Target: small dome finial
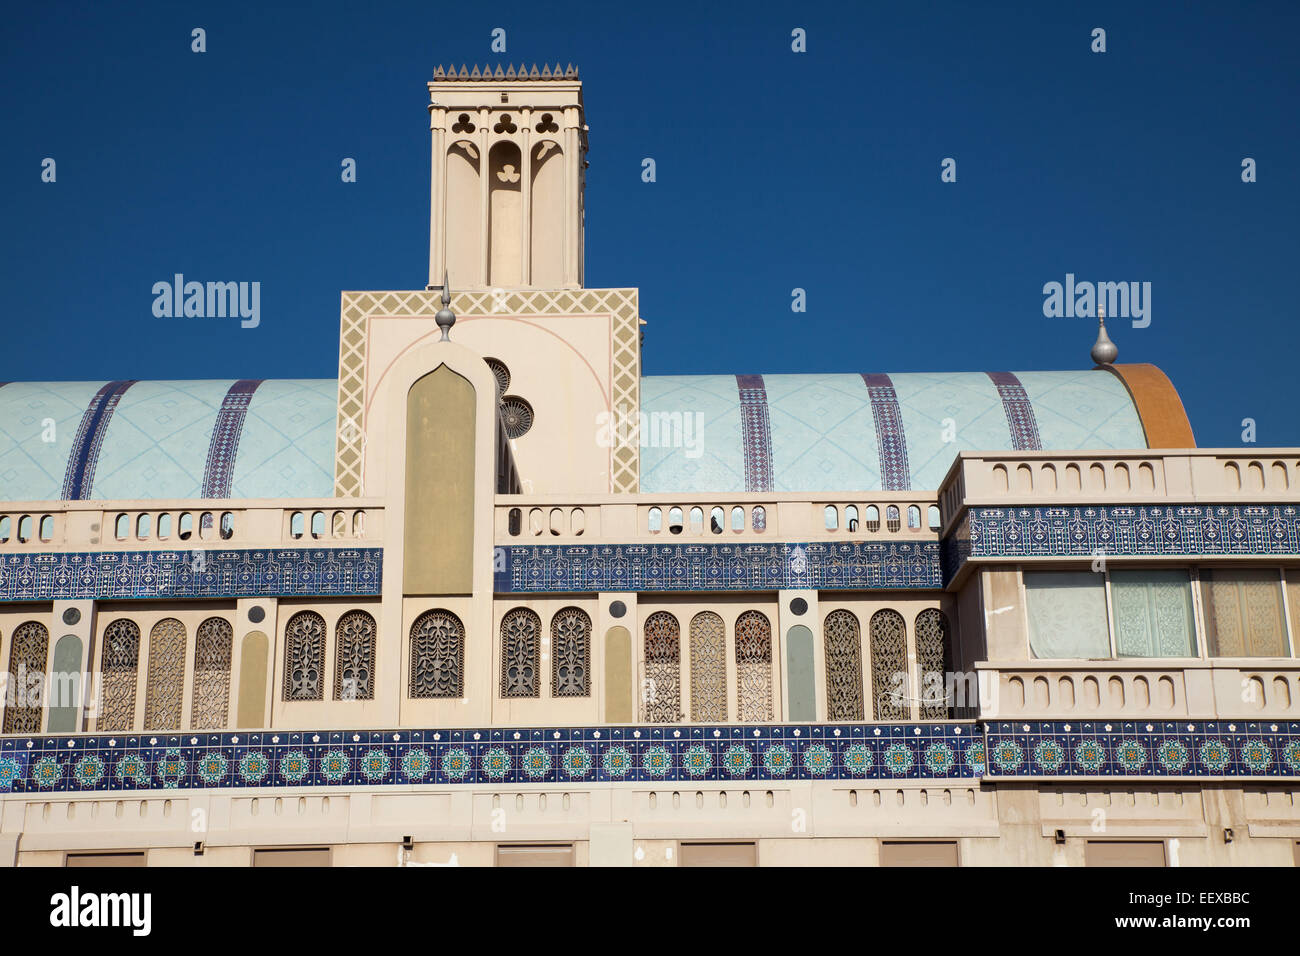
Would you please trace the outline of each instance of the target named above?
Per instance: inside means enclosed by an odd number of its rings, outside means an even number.
[[[450,308],[451,295],[450,291],[448,274],[445,270],[441,294],[442,308],[436,313],[435,320],[442,333],[440,341],[449,341],[449,331],[454,325],[457,318]]]
[[[1091,350],[1091,357],[1096,365],[1109,365],[1113,364],[1118,354],[1118,348],[1108,336],[1105,325],[1105,306],[1099,303],[1098,308],[1099,328],[1098,337]]]

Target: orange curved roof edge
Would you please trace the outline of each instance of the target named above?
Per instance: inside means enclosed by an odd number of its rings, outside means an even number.
[[[1191,425],[1180,397],[1173,384],[1163,371],[1155,365],[1143,363],[1105,366],[1125,384],[1137,409],[1149,448],[1195,448],[1196,444]]]

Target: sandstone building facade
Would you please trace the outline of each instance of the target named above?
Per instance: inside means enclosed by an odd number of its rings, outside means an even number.
[[[7,672],[0,742],[0,862],[9,865],[641,865],[758,864],[961,865],[1293,865],[1300,855],[1300,450],[1198,450],[1176,389],[1157,368],[1113,361],[1056,372],[643,376],[637,289],[587,289],[583,263],[587,129],[577,71],[438,69],[429,85],[432,161],[429,283],[422,289],[342,293],[337,379],[0,384],[0,662]]]

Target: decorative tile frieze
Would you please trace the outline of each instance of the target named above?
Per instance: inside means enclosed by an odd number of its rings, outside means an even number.
[[[208,550],[197,548],[191,550],[9,554],[0,559],[0,601],[281,596],[363,596],[381,593],[382,549]]]
[[[1101,553],[1113,556],[1267,556],[1300,554],[1300,507],[1292,505],[1171,505],[1147,506],[1101,506],[1014,508],[973,507],[944,544],[945,581],[950,580],[967,558],[1088,557]]]
[[[790,780],[1073,779],[1300,779],[1300,723],[1275,721],[1115,721],[1080,722],[912,723],[852,723],[809,725],[676,725],[418,730],[297,731],[69,736],[11,736],[0,739],[0,792],[22,793],[264,787],[291,787],[697,782]]]
[[[511,546],[504,549],[504,561],[494,576],[497,593],[636,591],[735,591],[789,589],[853,590],[888,589],[932,589],[941,587],[940,545],[938,541],[890,542],[856,542],[821,543]]]
[[[633,727],[351,731],[98,735],[82,737],[5,738],[0,743],[0,792],[21,793],[263,787],[390,786],[476,784],[664,782],[976,778],[983,768],[983,739],[975,725],[967,723],[901,724],[878,724],[722,726],[668,725]]]
[[[990,723],[984,727],[989,756],[985,778],[1240,778],[1300,778],[1300,721],[1208,721],[1011,721]]]

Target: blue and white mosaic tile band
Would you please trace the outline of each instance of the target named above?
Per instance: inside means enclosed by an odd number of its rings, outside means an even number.
[[[1001,722],[986,725],[985,732],[989,758],[986,779],[1059,777],[1112,778],[1300,778],[1300,721],[1117,721]]]
[[[42,553],[11,554],[0,558],[0,601],[95,599],[191,598],[310,596],[370,596],[381,592],[382,549],[225,550],[197,548],[185,550],[114,552]]]
[[[967,723],[938,724],[695,726],[389,731],[347,731],[13,737],[0,741],[0,792],[30,792],[321,786],[388,786],[478,784],[653,782],[976,778],[984,769],[984,743],[977,726]]]
[[[941,587],[940,544],[936,540],[893,543],[859,541],[827,543],[512,546],[505,549],[504,568],[496,570],[495,589],[498,593],[589,591],[706,591],[794,589],[848,590],[871,589],[933,589]]]
[[[709,782],[788,780],[1075,779],[1300,779],[1300,722],[1187,720],[1156,722],[999,722],[986,728],[976,723],[708,726],[284,732],[16,737],[0,739],[0,792],[33,793],[170,789],[552,783]]]
[[[974,508],[969,511],[969,557],[1089,556],[1099,551],[1121,556],[1168,555],[1300,555],[1300,508],[1290,505],[1228,506],[1174,505],[1141,507],[1082,507],[1021,509]]]

